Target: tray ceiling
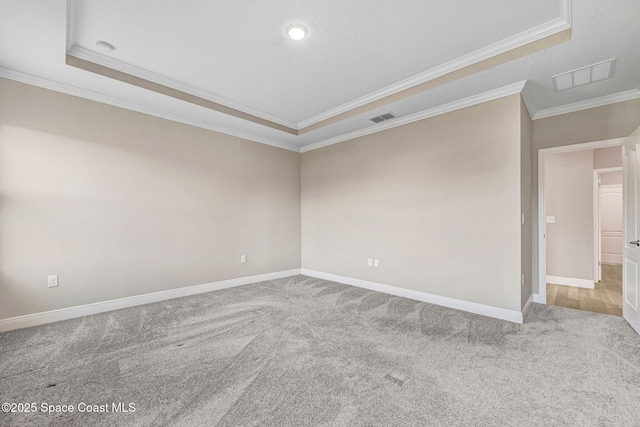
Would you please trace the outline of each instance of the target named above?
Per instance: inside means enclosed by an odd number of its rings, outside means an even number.
[[[504,0],[441,2],[407,1],[399,3],[376,0],[348,2],[329,0],[321,2],[284,0],[231,2],[152,0],[129,1],[119,0],[34,0],[26,2],[0,0],[0,75],[116,105],[292,149],[332,140],[375,125],[366,119],[389,110],[405,117],[527,80],[527,103],[532,113],[626,92],[626,98],[635,97],[640,81],[639,31],[640,7],[638,2],[619,0],[604,3],[593,0],[576,1],[572,10],[568,0]],[[613,79],[557,93],[550,76],[611,58],[617,58]],[[309,36],[299,43],[287,38],[284,29],[295,21],[309,28]],[[111,53],[100,52],[95,42],[104,40],[116,47]]]
[[[223,103],[232,103],[240,108],[265,114],[290,124],[299,122],[513,36],[524,33],[562,16],[558,0],[502,0],[439,2],[409,0],[398,3],[380,0],[354,1],[335,0],[315,1],[290,0],[215,2],[204,0],[189,0],[178,2],[171,0],[86,0],[75,3],[70,44],[96,52],[96,41],[103,40],[115,46],[109,57],[213,94]],[[310,31],[309,37],[299,42],[288,39],[284,30],[291,22],[302,22]]]

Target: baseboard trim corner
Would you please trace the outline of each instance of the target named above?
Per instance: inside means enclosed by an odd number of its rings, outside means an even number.
[[[576,278],[564,277],[548,275],[546,277],[546,282],[552,284],[585,288],[590,289],[594,289],[595,285],[593,280],[580,279]]]
[[[526,318],[530,311],[532,307],[534,300],[534,294],[531,294],[525,304],[522,310],[522,312],[523,324],[525,320],[526,322]]]
[[[522,324],[524,319],[522,311],[511,310],[452,298],[398,287],[374,282],[301,268],[301,274],[307,276],[336,282],[371,290],[428,303],[477,314]]]
[[[533,296],[533,302],[535,303],[546,304],[546,298],[543,298],[541,294],[537,293],[534,293]]]
[[[243,277],[161,291],[83,305],[20,316],[0,320],[0,332],[4,332],[64,320],[121,309],[178,298],[264,281],[273,280],[301,274],[301,269],[292,269],[283,271]]]

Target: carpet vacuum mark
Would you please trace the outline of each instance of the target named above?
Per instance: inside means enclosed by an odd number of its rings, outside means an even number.
[[[145,426],[149,425],[188,426],[472,426],[640,426],[640,337],[619,317],[535,304],[523,326],[512,323],[305,276],[295,276],[9,332],[0,334],[0,402],[37,403],[36,413],[0,413],[0,426]],[[41,404],[74,406],[74,412],[43,413]]]

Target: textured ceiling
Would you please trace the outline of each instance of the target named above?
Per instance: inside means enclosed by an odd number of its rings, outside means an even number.
[[[295,123],[466,54],[559,17],[558,0],[498,0],[442,2],[427,2],[423,0],[406,0],[400,3],[380,0],[352,1],[337,0],[311,1],[290,0],[214,2],[207,0],[189,0],[178,2],[171,0],[85,0],[78,3],[74,41],[81,47],[95,51],[95,40],[105,40],[114,45],[113,58],[206,90],[236,103]],[[285,36],[285,27],[292,22],[303,22],[310,30],[309,38],[296,43]]]
[[[277,130],[66,65],[64,51],[72,46],[95,52],[95,41],[106,40],[117,48],[104,59],[143,70],[226,105],[296,128],[302,122],[441,66],[446,63],[531,30],[562,16],[564,0],[506,0],[441,2],[407,1],[402,3],[383,1],[244,1],[231,2],[151,0],[87,0],[70,3],[72,11],[68,20],[65,0],[0,0],[0,76],[11,78],[188,123],[292,149],[320,142],[374,126],[367,118],[389,110],[403,117],[525,80],[531,109],[543,110],[625,92],[636,93],[640,82],[640,2],[636,0],[581,0],[572,2],[571,40],[350,117],[302,135],[290,135]],[[561,92],[554,92],[552,75],[615,57],[614,78]],[[310,36],[299,44],[286,38],[283,30],[290,22],[301,22],[310,29]]]

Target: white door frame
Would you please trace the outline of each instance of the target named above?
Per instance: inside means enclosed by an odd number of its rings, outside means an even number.
[[[599,227],[599,209],[600,207],[599,174],[611,172],[622,171],[622,167],[613,167],[611,168],[606,168],[594,169],[593,176],[593,205],[594,245],[594,282],[597,282],[601,280],[600,258],[601,250],[601,241],[600,237],[601,231]]]
[[[546,217],[545,194],[545,156],[549,154],[553,154],[617,146],[621,146],[626,138],[611,139],[558,147],[547,148],[538,150],[538,265],[538,272],[539,276],[538,281],[538,302],[546,305]]]
[[[623,173],[624,177],[623,184],[623,210],[624,214],[623,239],[624,244],[623,251],[623,268],[622,277],[623,281],[622,292],[622,316],[636,332],[640,334],[640,310],[638,306],[638,299],[640,284],[638,273],[638,266],[640,262],[640,253],[638,241],[638,233],[640,229],[640,215],[638,210],[639,192],[639,179],[640,175],[638,153],[638,145],[640,145],[640,126],[625,140],[623,147]],[[630,211],[633,212],[634,217],[629,218]],[[629,291],[631,286],[633,290]]]

